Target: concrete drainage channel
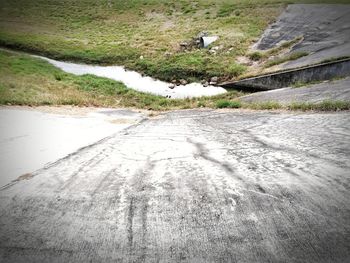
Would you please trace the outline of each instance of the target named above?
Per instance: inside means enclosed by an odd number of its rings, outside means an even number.
[[[245,79],[233,82],[227,82],[220,85],[224,88],[232,88],[250,91],[262,91],[273,90],[292,86],[293,84],[302,83],[308,83],[312,82],[329,80],[337,78],[342,78],[350,76],[350,57],[345,59],[340,59],[335,61],[289,70],[282,71],[278,72]]]

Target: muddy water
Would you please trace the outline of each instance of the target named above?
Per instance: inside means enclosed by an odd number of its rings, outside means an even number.
[[[77,75],[91,74],[96,76],[109,78],[124,83],[128,88],[143,92],[149,93],[166,97],[167,96],[171,98],[186,98],[218,95],[226,92],[226,90],[220,87],[211,86],[205,87],[198,83],[193,83],[186,85],[180,85],[173,89],[169,88],[170,83],[165,82],[148,77],[143,76],[137,72],[125,70],[122,66],[100,66],[63,62],[39,56],[35,56],[45,60],[57,67],[68,73],[71,73]]]

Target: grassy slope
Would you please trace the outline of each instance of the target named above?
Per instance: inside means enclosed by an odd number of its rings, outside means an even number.
[[[350,102],[334,101],[326,101],[318,104],[302,103],[283,106],[275,102],[251,104],[241,103],[238,98],[242,93],[233,91],[222,95],[211,97],[205,97],[196,99],[172,100],[161,97],[134,91],[127,88],[121,83],[111,80],[88,75],[80,76],[75,76],[64,72],[45,61],[25,55],[0,50],[0,105],[66,105],[89,106],[118,107],[130,107],[142,109],[161,110],[182,109],[202,107],[221,108],[237,108],[266,109],[270,110],[277,109],[306,110],[350,110]]]
[[[236,57],[247,53],[248,48],[260,35],[263,31],[280,13],[287,3],[317,3],[321,2],[336,3],[350,3],[349,0],[338,1],[288,0],[201,0],[195,1],[159,0],[6,0],[0,0],[0,45],[18,48],[61,59],[81,61],[93,63],[113,63],[127,66],[152,76],[167,80],[183,78],[190,80],[213,76],[231,77],[244,73],[244,67],[236,64]],[[179,52],[179,43],[188,40],[201,31],[208,31],[213,34],[217,34],[221,38],[214,44],[222,46],[217,55],[212,55],[206,50],[195,50],[187,52]],[[141,54],[145,59],[140,59]]]
[[[117,107],[133,107],[145,109],[161,110],[191,108],[200,107],[215,107],[217,100],[231,100],[243,94],[236,92],[232,92],[218,96],[194,99],[176,100],[171,100],[161,97],[134,91],[127,88],[121,83],[111,80],[88,75],[80,76],[75,76],[64,72],[45,61],[25,55],[4,51],[0,51],[0,105],[67,105],[90,106]]]

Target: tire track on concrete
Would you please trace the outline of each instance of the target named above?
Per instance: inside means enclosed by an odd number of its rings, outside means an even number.
[[[13,186],[0,192],[0,253],[5,262],[24,260],[28,256],[39,262],[43,258],[52,261],[77,262],[240,262],[282,262],[303,261],[314,262],[345,261],[349,255],[349,194],[345,191],[338,191],[338,185],[346,179],[344,167],[324,167],[321,159],[315,159],[311,164],[291,153],[276,152],[253,141],[249,134],[235,131],[252,125],[256,118],[250,114],[225,113],[216,118],[200,118],[200,113],[193,119],[180,117],[187,116],[186,112],[170,113],[172,118],[153,119],[97,147],[81,153],[81,158],[66,161],[43,172],[40,176]],[[285,115],[263,113],[271,124],[280,120],[277,131],[270,131],[271,139],[282,137],[287,141],[307,149],[313,148],[323,141],[328,142],[326,147],[321,147],[318,152],[326,154],[336,146],[345,147],[348,143],[335,136],[331,144],[332,130],[306,126],[302,122],[316,124],[323,115],[302,115],[280,121]],[[87,168],[88,174],[79,173],[77,181],[64,191],[55,192],[59,183],[50,179],[54,173],[65,179],[85,162],[102,149],[106,149],[104,160],[96,165],[90,164]],[[337,114],[331,119],[334,127],[348,127],[348,114]],[[326,182],[327,172],[315,176],[320,170],[338,168],[328,176],[334,184]],[[266,131],[266,126],[261,126],[251,131],[258,136]],[[311,135],[316,131],[323,135],[316,143]],[[17,253],[8,247],[22,247],[26,252]],[[297,133],[300,127],[308,127],[307,133]],[[332,215],[332,221],[309,211],[324,215]],[[344,160],[343,155],[338,155],[340,160]],[[249,169],[253,165],[257,169]],[[270,170],[265,169],[262,163]]]

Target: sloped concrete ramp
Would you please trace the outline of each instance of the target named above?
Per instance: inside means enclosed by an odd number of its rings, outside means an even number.
[[[272,24],[266,31],[255,47],[260,50],[266,50],[275,47],[282,42],[292,40],[299,36],[303,36],[304,40],[293,48],[291,52],[302,51],[310,52],[310,55],[285,64],[282,68],[294,68],[317,63],[330,58],[336,58],[350,55],[350,5],[332,4],[294,4],[288,6],[284,13],[281,14],[276,23]]]
[[[236,112],[200,110],[174,112],[144,121],[96,144],[85,148],[15,184],[0,191],[0,262],[218,262],[348,262],[350,255],[350,189],[349,172],[350,142],[349,138],[350,118],[349,113],[318,114]]]
[[[252,91],[258,91],[271,90],[283,88],[291,86],[300,83],[309,83],[329,80],[331,79],[342,78],[350,76],[350,59],[349,58],[345,59],[342,59],[338,61],[334,61],[306,67],[289,70],[284,70],[273,73],[258,76],[244,79],[233,82],[228,82],[220,84],[222,87],[233,88],[237,88]]]
[[[326,100],[339,101],[350,101],[350,77],[342,80],[332,81],[328,81],[323,83],[310,85],[305,86],[296,88],[290,87],[282,89],[267,91],[252,94],[241,98],[241,101],[253,103],[268,102],[274,101],[279,103],[283,105],[287,105],[294,102],[305,102],[316,103],[321,102]]]

